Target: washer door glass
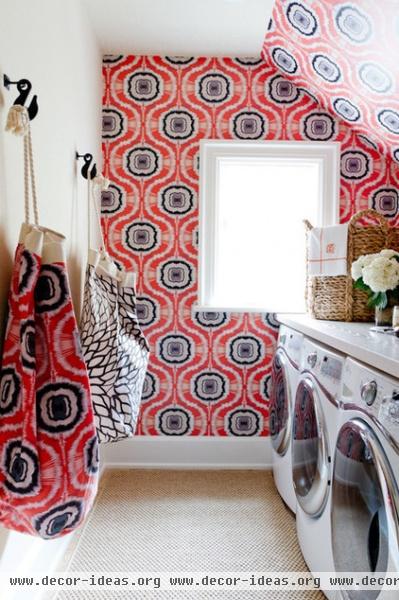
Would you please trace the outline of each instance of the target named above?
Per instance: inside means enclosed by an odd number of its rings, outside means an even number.
[[[398,534],[398,490],[385,453],[378,439],[366,422],[361,419],[353,419],[342,426],[338,436],[334,461],[332,503],[332,537],[335,571],[347,572],[356,571],[371,573],[379,572],[384,573],[392,568],[391,557],[399,557]],[[378,598],[381,590],[376,589],[371,591],[346,590],[347,599],[372,600]]]
[[[278,350],[274,358],[272,369],[272,378],[271,395],[269,409],[269,426],[272,444],[275,451],[282,456],[286,453],[288,447],[290,435],[291,421],[290,391],[287,371],[289,367],[287,358],[282,350]]]
[[[327,499],[329,479],[329,467],[327,435],[320,403],[314,383],[307,377],[299,381],[295,400],[292,451],[293,481],[298,503],[307,514],[318,517],[324,508]]]

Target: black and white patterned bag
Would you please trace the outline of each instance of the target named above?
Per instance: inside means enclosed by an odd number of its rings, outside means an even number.
[[[149,348],[138,322],[135,303],[135,274],[118,270],[116,265],[104,250],[97,251],[89,250],[81,323],[81,342],[90,382],[92,399],[99,442],[111,442],[133,436],[135,432],[141,400],[143,385],[148,362]]]

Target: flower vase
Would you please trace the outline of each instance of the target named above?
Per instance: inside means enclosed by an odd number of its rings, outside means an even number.
[[[393,308],[392,306],[388,306],[383,309],[375,306],[375,326],[383,326],[388,327],[392,325]]]
[[[390,327],[392,326],[393,310],[396,305],[398,305],[398,299],[396,294],[391,294],[387,293],[388,301],[387,306],[384,308],[375,307],[375,326],[381,326]]]

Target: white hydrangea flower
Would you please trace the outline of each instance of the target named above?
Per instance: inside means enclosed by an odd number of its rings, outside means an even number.
[[[399,284],[399,262],[388,258],[384,256],[379,255],[372,260],[367,266],[363,267],[362,276],[364,283],[370,287],[373,292],[384,292],[395,289]]]
[[[380,253],[380,255],[390,258],[397,256],[399,259],[399,252],[396,251],[391,249],[383,249]]]
[[[371,264],[372,262],[379,254],[369,254],[360,256],[357,260],[353,262],[351,268],[351,272],[352,278],[356,281],[363,276],[363,268]]]

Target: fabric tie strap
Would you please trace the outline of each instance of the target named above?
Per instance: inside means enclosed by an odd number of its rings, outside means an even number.
[[[99,190],[100,194],[103,190],[107,190],[109,186],[109,180],[102,175],[98,175],[92,180],[88,176],[88,184],[89,204],[91,199],[93,203],[96,216],[96,220],[101,240],[101,251],[106,254],[105,241],[101,224],[101,216],[98,204],[100,204],[96,194]],[[89,245],[90,250],[90,209],[89,211],[89,233],[88,237]],[[101,195],[100,200],[101,202]]]

